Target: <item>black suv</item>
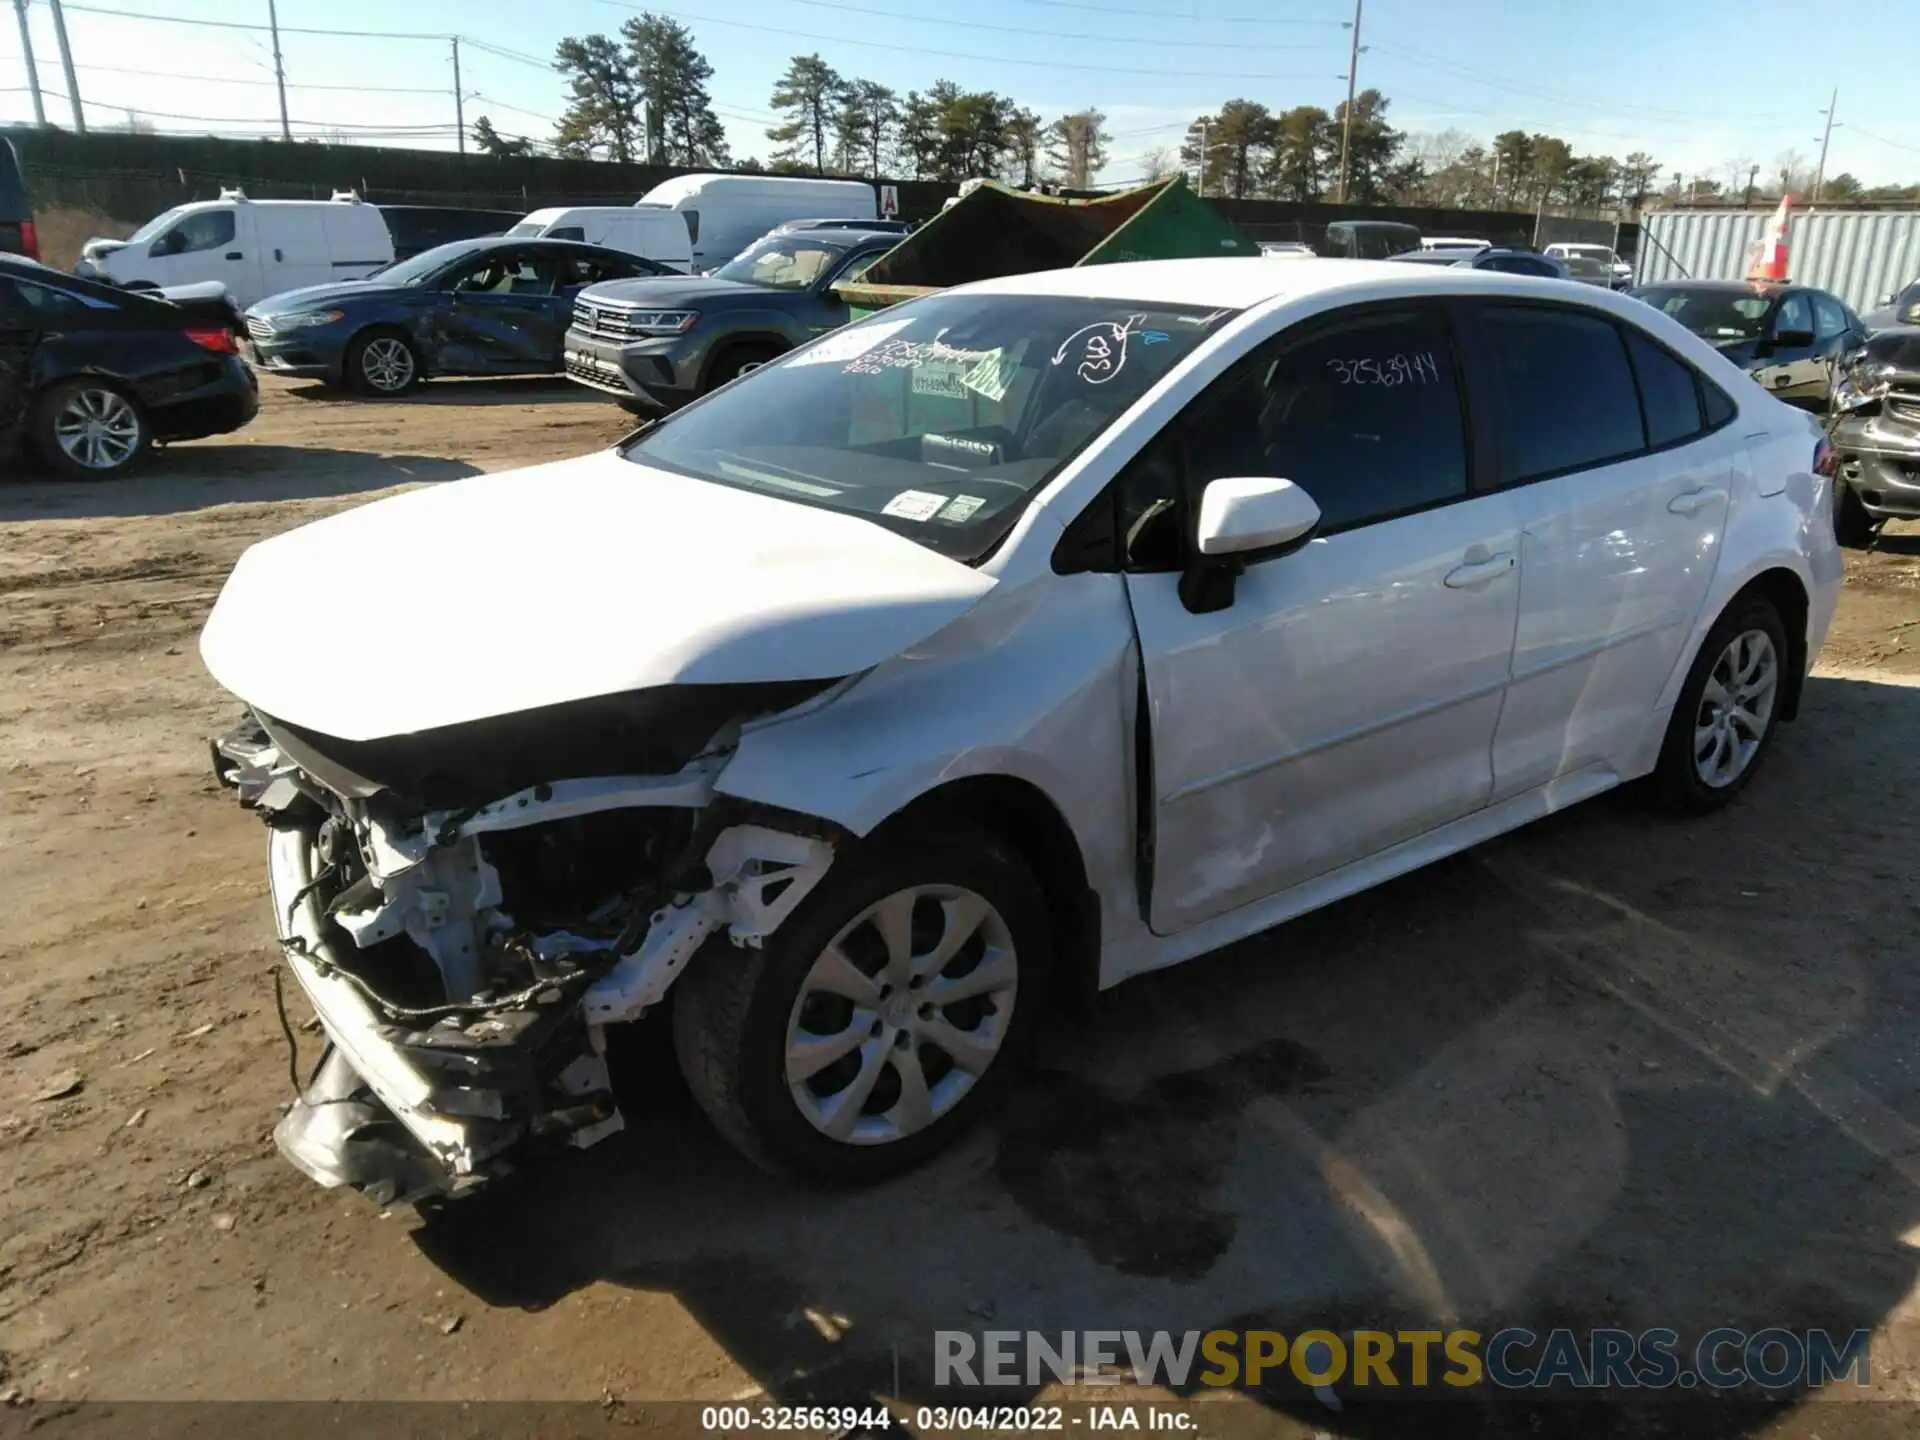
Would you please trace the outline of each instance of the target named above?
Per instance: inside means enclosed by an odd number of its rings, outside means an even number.
[[[17,154],[9,140],[0,137],[0,252],[39,259],[39,245],[32,211]]]
[[[849,227],[773,232],[711,275],[616,281],[590,286],[576,298],[564,344],[565,373],[581,383],[614,395],[633,413],[666,412],[847,321],[850,311],[829,287],[859,274],[900,242],[899,232]]]

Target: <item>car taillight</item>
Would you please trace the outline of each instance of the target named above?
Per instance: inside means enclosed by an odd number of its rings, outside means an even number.
[[[187,337],[202,348],[219,354],[236,355],[240,352],[232,331],[226,328],[196,327],[186,330]]]
[[[19,229],[24,256],[35,261],[40,260],[40,255],[35,224],[31,219],[20,222]]]
[[[1839,456],[1837,451],[1826,437],[1822,436],[1816,443],[1812,468],[1815,474],[1830,478],[1837,474],[1839,466]]]

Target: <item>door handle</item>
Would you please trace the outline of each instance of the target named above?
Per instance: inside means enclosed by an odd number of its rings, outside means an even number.
[[[242,252],[238,251],[225,252],[224,258],[227,260],[239,260],[243,258]]]
[[[1680,493],[1669,502],[1668,509],[1673,513],[1685,516],[1694,515],[1721,499],[1721,491],[1712,487],[1697,487]]]
[[[1443,583],[1448,588],[1469,589],[1482,587],[1514,569],[1516,561],[1512,552],[1500,552],[1483,560],[1471,561],[1457,566],[1444,577]]]

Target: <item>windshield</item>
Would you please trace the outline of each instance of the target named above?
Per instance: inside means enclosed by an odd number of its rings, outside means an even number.
[[[424,283],[458,261],[476,254],[482,247],[469,240],[444,244],[369,272],[369,278],[377,276],[386,283],[397,285],[412,285]]]
[[[931,295],[830,334],[656,424],[622,452],[631,461],[868,519],[955,559],[977,561],[1007,532],[1031,495],[1235,312],[1060,296]]]
[[[508,236],[537,236],[541,235],[545,227],[543,222],[522,221],[517,223],[504,232]]]
[[[846,253],[845,248],[823,242],[813,235],[796,232],[764,238],[715,272],[717,278],[784,290],[806,290]]]
[[[1891,307],[1896,323],[1907,325],[1920,324],[1920,281],[1907,286],[1895,296]]]
[[[1738,341],[1759,338],[1764,320],[1772,305],[1772,297],[1764,293],[1679,286],[1652,288],[1638,292],[1638,297],[1673,318],[1694,334],[1713,342]]]
[[[175,207],[159,214],[134,231],[127,241],[130,245],[148,242],[157,236],[183,214],[183,207]]]

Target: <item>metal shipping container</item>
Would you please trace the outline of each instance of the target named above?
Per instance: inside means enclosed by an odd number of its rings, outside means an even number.
[[[1790,213],[1788,265],[1790,279],[1831,291],[1859,311],[1873,310],[1883,297],[1920,277],[1920,212],[1823,211]],[[1636,283],[1686,278],[1739,279],[1746,275],[1748,244],[1762,238],[1774,209],[1749,212],[1676,211],[1645,214],[1636,271]]]

